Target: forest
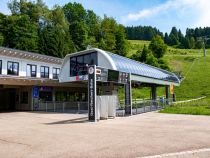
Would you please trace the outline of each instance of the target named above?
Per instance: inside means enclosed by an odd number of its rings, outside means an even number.
[[[91,10],[87,10],[80,4],[75,2],[73,3],[69,2],[63,6],[56,5],[51,9],[48,8],[42,0],[38,0],[35,2],[24,0],[11,0],[8,4],[11,14],[7,16],[0,12],[0,46],[35,52],[58,57],[63,57],[67,54],[74,52],[83,50],[90,47],[97,47],[121,55],[126,56],[128,45],[124,26],[117,23],[115,19],[111,17],[107,17],[106,15],[102,18],[97,15]]]
[[[175,28],[177,27],[172,27],[172,28],[169,34],[160,32],[157,28],[149,26],[129,26],[127,27],[126,28],[126,33],[129,40],[152,40],[153,37],[157,35],[161,36],[164,40],[164,41],[167,45],[172,46],[176,48],[187,49],[199,49],[203,47],[203,43],[205,42],[206,47],[209,48],[210,48],[210,39],[209,41],[210,35],[210,27],[206,27],[202,28],[201,27],[197,28],[187,28],[184,36],[180,29]]]
[[[203,42],[208,49],[210,46],[210,40],[207,39],[210,35],[210,27],[202,28],[195,28],[193,29],[187,28],[185,35],[180,30],[173,26],[170,33],[163,33],[154,27],[148,26],[128,26],[126,27],[118,23],[114,18],[104,15],[103,19],[91,10],[86,9],[79,3],[72,3],[70,2],[62,6],[56,5],[53,8],[49,9],[42,0],[31,1],[23,0],[12,0],[7,4],[11,14],[7,15],[0,13],[0,46],[34,52],[38,53],[62,58],[67,54],[87,49],[88,48],[95,47],[118,54],[122,56],[126,56],[141,62],[168,70],[171,70],[167,62],[162,58],[167,51],[167,45],[175,48],[194,49],[199,49],[203,47]],[[131,55],[129,55],[131,44],[128,40],[144,40],[151,41],[149,45]]]

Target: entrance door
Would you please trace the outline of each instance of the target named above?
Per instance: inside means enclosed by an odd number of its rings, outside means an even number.
[[[5,111],[14,111],[16,106],[16,89],[7,88],[4,88],[0,89],[0,112]]]

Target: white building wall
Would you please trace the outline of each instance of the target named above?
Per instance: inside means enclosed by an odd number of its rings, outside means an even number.
[[[37,61],[32,60],[22,59],[12,57],[2,56],[0,54],[0,60],[2,60],[2,75],[7,75],[7,65],[8,61],[17,62],[19,63],[19,76],[24,77],[26,77],[26,74],[27,64],[32,64],[37,66],[37,78],[40,78],[40,67],[43,66],[48,66],[49,68],[49,79],[53,79],[53,68],[60,68],[61,66],[61,65],[49,63]]]
[[[60,72],[59,80],[62,82],[69,82],[70,80],[70,56],[68,61],[67,59],[67,63],[66,61],[63,66],[61,71]]]

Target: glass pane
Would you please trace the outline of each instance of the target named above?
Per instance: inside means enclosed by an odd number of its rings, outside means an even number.
[[[44,68],[45,67],[41,66],[41,70],[40,70],[42,74],[44,72]]]
[[[70,60],[70,76],[75,76],[76,72],[75,74],[76,70],[76,57],[72,57]]]
[[[91,60],[90,64],[93,65],[97,65],[97,56],[96,51],[95,53],[91,53]]]
[[[60,72],[60,69],[57,69],[57,73],[59,76]]]
[[[84,60],[83,61],[83,56],[78,56],[77,59],[77,64],[83,64]]]
[[[31,77],[36,77],[36,71],[32,71],[31,73]]]
[[[12,70],[12,63],[10,62],[8,62],[8,72],[10,72],[11,74]]]
[[[30,66],[32,67],[32,71],[36,71],[36,66],[34,65]]]
[[[45,76],[44,72],[41,72],[41,77],[44,78]]]
[[[92,55],[88,54],[84,56],[84,64],[88,64],[88,66],[91,62],[91,56]]]
[[[49,71],[49,67],[45,67],[45,73],[48,73]]]
[[[31,66],[29,65],[27,65],[27,70],[26,74],[29,78],[31,75]]]

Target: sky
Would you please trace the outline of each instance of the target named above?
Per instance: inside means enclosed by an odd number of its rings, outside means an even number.
[[[94,11],[98,15],[102,17],[105,15],[110,16],[116,19],[118,23],[120,23],[126,26],[138,26],[138,25],[155,27],[162,32],[170,32],[171,28],[174,26],[181,30],[184,34],[187,28],[203,27],[210,26],[210,10],[209,8],[210,4],[210,0],[61,0],[57,1],[53,0],[43,0],[48,7],[51,8],[56,4],[63,6],[65,4],[69,2],[74,2],[81,3],[85,9],[89,9]],[[10,14],[10,13],[7,7],[8,0],[0,0],[0,12],[3,12],[5,14]]]

